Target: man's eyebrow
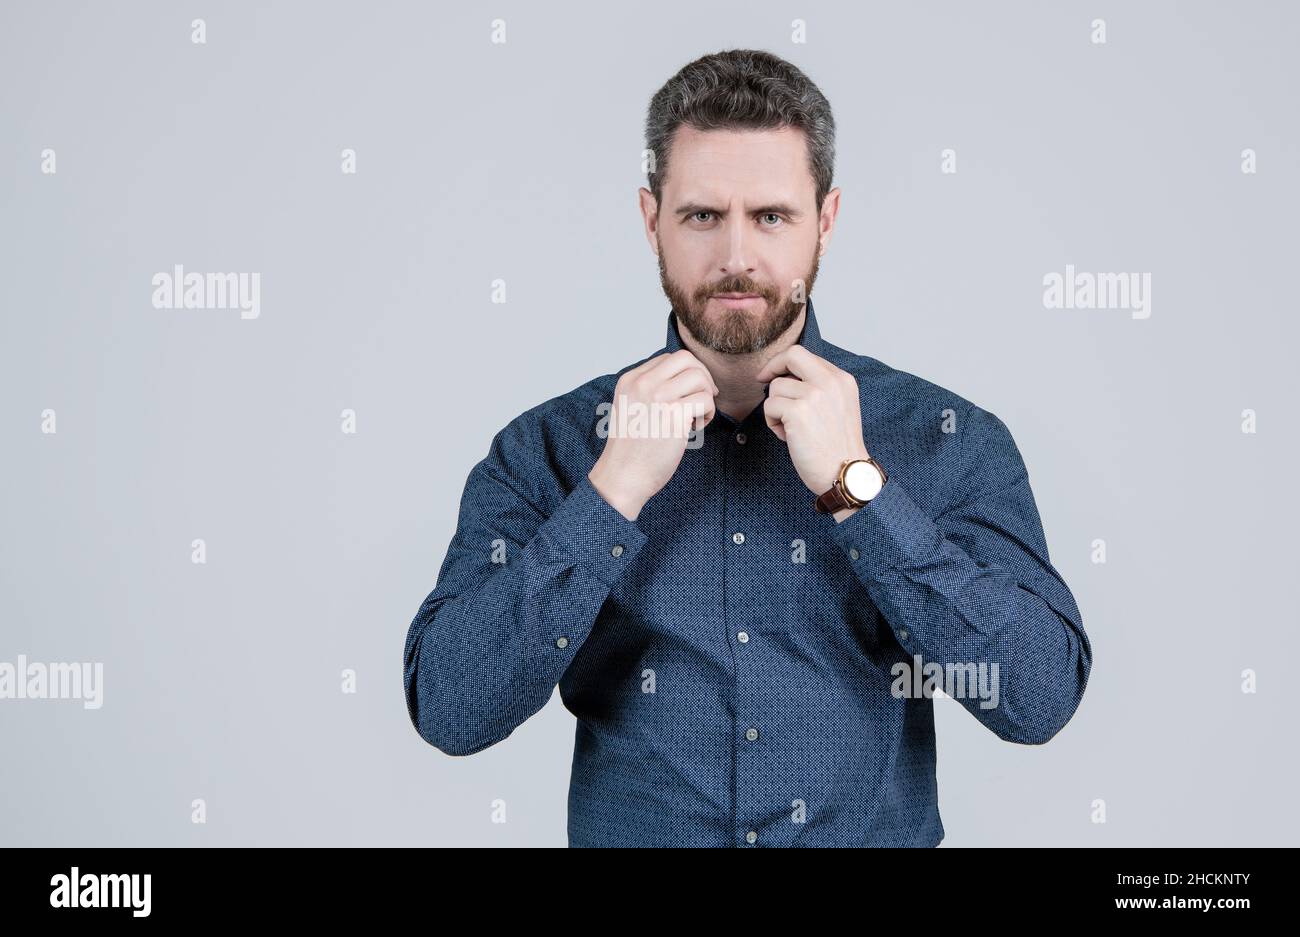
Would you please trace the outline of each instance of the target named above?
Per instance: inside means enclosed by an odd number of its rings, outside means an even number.
[[[751,214],[759,214],[774,213],[783,214],[794,219],[802,218],[803,212],[785,203],[771,203],[752,210]],[[706,204],[698,202],[689,202],[675,209],[674,214],[680,218],[701,211],[706,211],[721,215],[725,215],[725,211],[714,208]]]

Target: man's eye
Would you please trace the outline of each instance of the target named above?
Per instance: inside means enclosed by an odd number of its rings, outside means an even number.
[[[699,216],[704,215],[711,215],[712,213],[708,211],[699,211],[694,213],[693,212],[693,217],[699,219]]]
[[[765,213],[760,217],[765,218],[772,218],[778,221],[782,220],[780,215],[775,213]],[[772,227],[777,226],[774,224],[768,224],[764,226]]]

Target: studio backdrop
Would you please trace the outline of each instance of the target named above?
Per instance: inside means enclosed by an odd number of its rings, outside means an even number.
[[[770,50],[806,71],[835,108],[840,214],[813,293],[823,338],[949,388],[1002,418],[1021,448],[1054,563],[1076,596],[1094,653],[1087,692],[1073,720],[1045,746],[1005,743],[951,699],[934,701],[944,846],[1279,845],[1296,843],[1295,562],[1296,219],[1300,203],[1298,8],[1288,3],[678,3],[639,7],[590,3],[10,3],[0,13],[0,426],[4,441],[0,498],[0,740],[5,756],[0,845],[563,845],[575,723],[558,696],[501,743],[463,759],[435,750],[412,727],[401,686],[403,639],[449,547],[466,478],[501,428],[523,411],[659,350],[669,309],[638,210],[646,103],[685,62],[729,47]]]

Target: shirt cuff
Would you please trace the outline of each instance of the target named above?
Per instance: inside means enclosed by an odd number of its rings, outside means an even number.
[[[865,579],[875,579],[885,572],[901,565],[915,565],[941,548],[944,537],[942,530],[913,500],[897,478],[891,477],[885,484],[879,494],[840,523],[833,523],[832,537],[848,556],[859,576]]]
[[[538,529],[557,552],[569,556],[576,565],[611,587],[630,566],[649,539],[640,528],[606,501],[584,473],[577,485],[551,516]]]

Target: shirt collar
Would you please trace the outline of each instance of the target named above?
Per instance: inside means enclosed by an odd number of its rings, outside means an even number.
[[[825,350],[825,344],[821,336],[815,315],[811,297],[806,301],[805,316],[805,323],[798,342],[811,352],[821,357],[826,357]],[[676,316],[674,310],[668,313],[666,344],[666,351],[670,353],[680,350],[685,347],[681,341],[677,328]]]
[[[806,303],[804,325],[797,343],[802,345],[809,351],[821,357],[826,357],[827,345],[821,337],[814,311],[812,301],[810,297]],[[675,311],[669,311],[668,318],[666,344],[666,352],[670,353],[680,350],[685,347],[681,341],[677,328]],[[761,405],[737,425],[763,422],[763,408]],[[718,417],[734,425],[736,421],[719,410]],[[764,399],[769,396],[770,384],[764,386]]]

